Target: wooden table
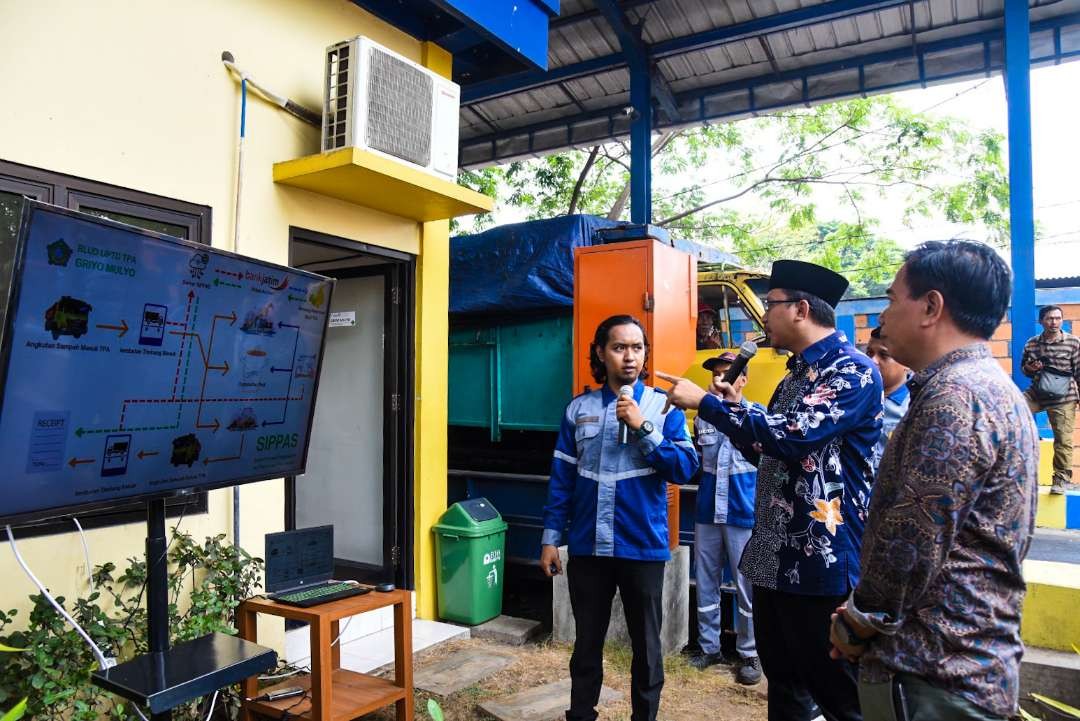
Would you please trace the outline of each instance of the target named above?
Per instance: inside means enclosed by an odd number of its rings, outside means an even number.
[[[260,715],[278,719],[288,709],[290,719],[306,719],[310,721],[348,721],[392,703],[396,704],[396,718],[400,721],[413,721],[412,643],[411,636],[411,592],[396,590],[388,593],[373,592],[306,608],[292,606],[261,598],[248,599],[238,609],[239,637],[253,642],[257,641],[257,614],[267,614],[308,623],[310,628],[311,675],[285,678],[283,682],[260,691],[256,677],[247,678],[242,685],[243,697],[251,698],[274,688],[302,685],[310,693],[304,697],[295,696],[274,701],[244,701],[241,721],[252,721]],[[387,606],[394,607],[395,682],[341,668],[341,643],[330,646],[339,633],[339,620]]]

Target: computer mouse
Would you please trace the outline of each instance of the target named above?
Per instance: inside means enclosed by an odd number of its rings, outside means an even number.
[[[395,590],[394,583],[384,582],[383,583],[379,583],[374,586],[375,591],[385,593]]]

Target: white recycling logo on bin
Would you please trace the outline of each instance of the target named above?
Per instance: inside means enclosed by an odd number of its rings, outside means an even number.
[[[486,553],[483,558],[483,565],[493,564],[486,576],[487,584],[489,588],[495,588],[498,584],[498,575],[496,563],[502,559],[502,554],[501,550],[493,550]]]

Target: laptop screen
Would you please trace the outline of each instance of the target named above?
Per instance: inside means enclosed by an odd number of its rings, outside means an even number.
[[[266,592],[272,593],[299,586],[322,582],[331,579],[333,572],[333,525],[266,534],[265,539],[265,558]]]

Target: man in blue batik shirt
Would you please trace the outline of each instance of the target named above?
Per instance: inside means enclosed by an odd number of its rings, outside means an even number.
[[[835,329],[835,308],[847,287],[847,280],[828,269],[801,261],[783,260],[774,262],[766,302],[765,327],[774,347],[790,351],[789,372],[775,391],[767,412],[738,405],[730,384],[714,384],[722,397],[712,396],[688,380],[657,373],[658,377],[675,384],[669,396],[679,408],[698,408],[700,416],[732,438],[748,459],[758,459],[758,482],[755,507],[756,525],[739,567],[753,584],[754,627],[759,656],[768,682],[769,721],[811,721],[815,702],[828,719],[861,720],[854,665],[829,659],[828,627],[832,613],[859,581],[861,542],[874,474],[874,448],[881,435],[883,408],[882,380],[876,366]]]
[[[662,619],[664,566],[669,559],[666,483],[685,484],[699,468],[698,456],[690,440],[683,411],[668,409],[666,394],[642,383],[649,343],[639,322],[629,315],[607,318],[598,327],[588,356],[593,376],[602,388],[575,397],[567,407],[556,443],[544,519],[540,566],[549,577],[562,571],[558,550],[565,528],[569,557],[567,569],[570,600],[575,619],[576,641],[570,662],[571,700],[566,721],[594,721],[603,679],[603,648],[615,591],[620,591],[632,648],[631,681],[632,721],[655,721],[664,679],[660,635]],[[629,430],[626,444],[619,441],[620,423]]]

